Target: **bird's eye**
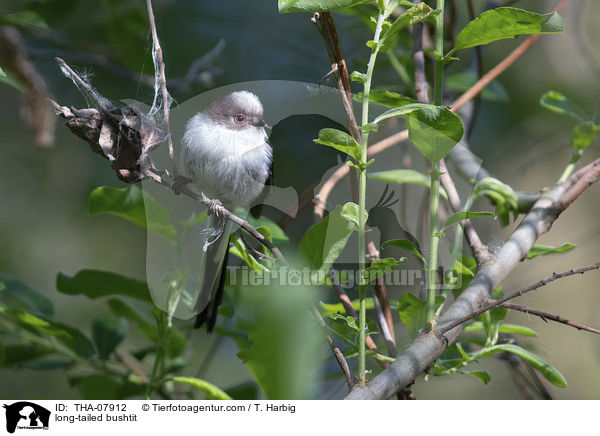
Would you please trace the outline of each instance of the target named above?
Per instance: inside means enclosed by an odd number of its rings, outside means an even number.
[[[242,114],[240,113],[233,116],[234,120],[237,124],[241,124],[244,123],[245,119],[245,116]]]

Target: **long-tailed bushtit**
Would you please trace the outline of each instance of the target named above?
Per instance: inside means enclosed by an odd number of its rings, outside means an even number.
[[[206,110],[197,114],[187,122],[183,139],[182,155],[182,166],[184,174],[192,180],[194,187],[209,198],[218,200],[227,208],[232,210],[238,207],[247,207],[256,199],[263,190],[271,172],[272,150],[265,128],[266,124],[263,119],[263,107],[257,95],[247,91],[238,91],[216,99],[210,103]],[[208,226],[212,233],[204,247],[196,289],[201,290],[195,306],[199,313],[196,319],[197,328],[206,322],[208,332],[212,331],[216,321],[218,306],[222,300],[229,241],[229,236],[233,228],[230,222],[224,222],[210,214]]]

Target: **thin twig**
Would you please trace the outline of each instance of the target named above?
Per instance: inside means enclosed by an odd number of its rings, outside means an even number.
[[[575,328],[579,330],[583,330],[598,334],[600,334],[600,329],[592,327],[563,318],[561,316],[553,314],[521,305],[506,302],[496,305],[499,307],[504,307],[513,310],[519,311],[530,315],[530,314],[538,317],[545,321],[549,320],[564,324]],[[495,302],[497,300],[491,300],[490,298],[489,303]]]
[[[133,373],[139,377],[141,382],[145,384],[149,382],[148,376],[146,374],[129,356],[118,351],[114,351],[113,354],[115,356],[116,360],[120,362]]]
[[[349,389],[351,390],[358,380],[351,372],[347,362],[339,348],[334,342],[332,338],[329,334],[326,334],[326,339],[346,379],[347,384]],[[312,310],[314,315],[323,329],[326,329],[326,325],[323,318],[317,309],[313,305]]]
[[[582,274],[588,271],[600,269],[600,263],[596,263],[579,269],[574,269],[561,273],[555,273],[551,276],[543,279],[527,287],[517,291],[497,300],[493,300],[479,309],[441,328],[436,329],[435,333],[440,337],[448,331],[453,329],[458,326],[508,301],[544,286],[556,280],[577,274]]]
[[[149,20],[153,41],[153,53],[156,57],[156,62],[158,65],[158,71],[155,71],[160,82],[164,119],[164,123],[167,134],[168,149],[174,178],[179,175],[177,168],[174,152],[174,148],[170,129],[169,116],[170,105],[169,96],[166,85],[166,80],[165,67],[162,50],[159,42],[151,0],[146,0]]]
[[[489,251],[488,247],[483,243],[472,224],[470,219],[465,219],[460,222],[478,265],[483,265],[491,260],[493,257]],[[440,175],[440,180],[448,196],[449,203],[455,213],[462,210],[462,205],[455,185],[446,167],[444,159],[440,160],[440,172],[444,174]]]

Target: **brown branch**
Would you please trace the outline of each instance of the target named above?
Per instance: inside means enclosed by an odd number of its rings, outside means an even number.
[[[173,173],[172,177],[176,177],[179,175],[175,159],[173,142],[170,130],[169,115],[170,104],[168,90],[167,92],[166,81],[165,67],[162,50],[159,42],[151,0],[146,0],[149,20],[153,41],[153,56],[155,60],[155,74],[156,78],[160,83],[164,119],[165,129],[167,133],[168,149]],[[158,71],[156,71],[156,66],[158,66]]]
[[[572,269],[562,273],[553,273],[552,276],[545,278],[527,287],[517,291],[497,300],[492,300],[479,309],[435,331],[440,337],[450,330],[482,314],[483,313],[495,308],[508,301],[544,286],[556,280],[577,274],[582,274],[588,271],[600,269],[600,262],[592,265],[577,269]]]
[[[358,380],[351,372],[348,364],[345,358],[339,348],[334,342],[330,334],[326,334],[326,339],[346,379],[348,386],[349,390],[351,390]],[[312,309],[314,315],[323,329],[326,329],[326,325],[324,320],[317,308],[313,306]]]
[[[0,63],[3,69],[19,82],[21,94],[21,116],[32,131],[36,145],[43,148],[51,147],[54,142],[54,137],[56,118],[53,113],[52,106],[48,103],[49,93],[47,84],[32,62],[22,37],[16,28],[8,26],[0,29]]]
[[[522,312],[527,314],[536,316],[547,322],[549,320],[568,325],[577,329],[580,330],[588,331],[593,333],[600,334],[600,329],[592,327],[579,323],[565,319],[558,315],[550,314],[550,313],[535,309],[525,306],[506,302],[496,305],[499,307],[504,307],[513,310]],[[490,303],[497,301],[495,300],[490,300]]]

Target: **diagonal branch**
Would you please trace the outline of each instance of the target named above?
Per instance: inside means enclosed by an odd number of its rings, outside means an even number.
[[[568,325],[577,329],[580,330],[588,331],[593,333],[600,334],[600,329],[592,327],[579,323],[565,319],[558,315],[550,314],[550,313],[535,309],[526,306],[505,302],[498,305],[500,307],[504,307],[513,310],[519,311],[527,314],[536,316],[547,322],[549,320]]]
[[[583,193],[588,186],[600,178],[600,158],[572,175],[568,180],[542,195],[509,238],[499,250],[494,261],[480,270],[459,297],[437,321],[440,330],[484,306],[489,298],[489,294],[512,270],[527,254],[537,239],[549,230],[556,219],[573,200]],[[394,363],[362,388],[355,388],[345,399],[384,399],[393,395],[414,381],[417,375],[427,368],[431,363],[443,353],[447,345],[455,341],[463,328],[459,325],[446,332],[442,338],[434,331],[417,338]],[[570,202],[562,201],[568,198]],[[583,179],[587,183],[580,183]]]

